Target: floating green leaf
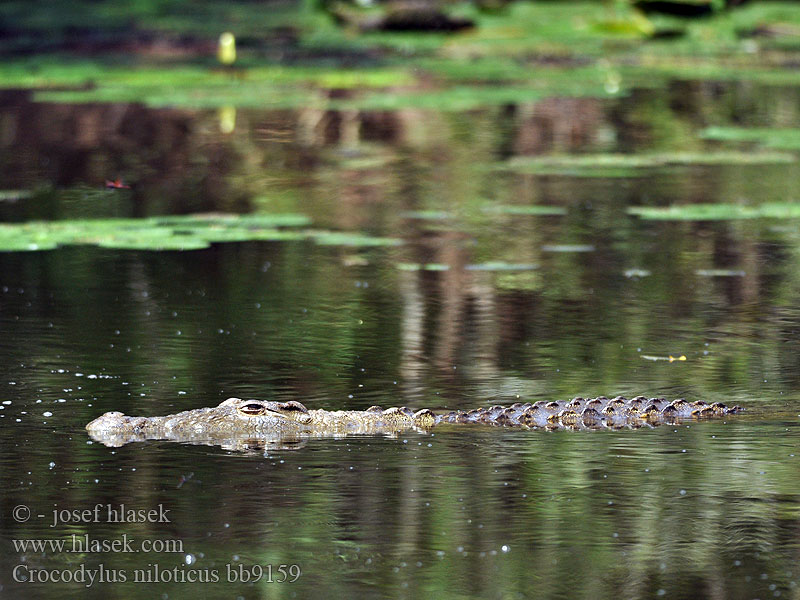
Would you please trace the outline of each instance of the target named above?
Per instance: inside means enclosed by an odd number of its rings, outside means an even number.
[[[536,291],[542,288],[542,278],[538,271],[532,270],[530,271],[506,272],[501,272],[496,275],[495,284],[498,289],[523,291]]]
[[[482,263],[469,264],[463,267],[464,270],[469,271],[506,272],[531,271],[539,268],[539,265],[532,263],[511,263],[503,261],[490,261]],[[451,269],[450,265],[435,263],[420,264],[416,263],[398,263],[397,268],[404,271],[418,271],[422,270],[429,271],[447,271]]]
[[[592,252],[595,250],[595,246],[591,245],[571,244],[563,244],[559,245],[546,245],[542,246],[542,252],[565,253],[579,253]]]
[[[0,201],[15,201],[29,198],[34,194],[30,191],[26,190],[0,190]]]
[[[280,107],[318,105],[328,103],[328,98],[324,91],[330,89],[365,89],[414,84],[415,79],[406,69],[382,67],[358,69],[331,69],[324,67],[270,65],[232,70],[227,70],[195,64],[171,65],[121,65],[99,61],[49,60],[34,58],[0,66],[0,87],[19,87],[39,90],[37,97],[54,102],[138,102],[152,106],[180,106],[197,108],[227,106],[263,108],[267,106]]]
[[[748,142],[753,142],[765,147],[780,150],[800,150],[800,129],[747,128],[733,127],[712,127],[701,131],[700,136],[706,139],[721,141]]]
[[[241,214],[207,213],[200,214],[151,217],[152,222],[162,225],[185,225],[214,227],[227,226],[258,228],[259,227],[297,227],[311,224],[311,219],[305,215],[292,213],[263,213]]]
[[[165,251],[169,250],[182,251],[204,249],[210,247],[210,242],[199,237],[189,235],[179,236],[171,236],[169,235],[162,238],[138,238],[134,236],[117,236],[105,238],[97,240],[96,245],[100,247],[116,249],[156,251]]]
[[[449,265],[434,263],[423,264],[411,263],[399,263],[397,266],[398,269],[404,271],[418,271],[422,270],[431,271],[447,271],[451,268]]]
[[[0,251],[26,251],[52,249],[62,245],[95,245],[107,248],[146,250],[191,250],[207,248],[212,243],[253,241],[284,241],[314,239],[317,243],[356,246],[383,246],[400,244],[401,240],[341,232],[278,229],[278,227],[295,227],[309,224],[307,216],[295,214],[256,214],[244,215],[222,214],[204,214],[200,215],[166,216],[137,219],[103,219],[33,222],[18,224],[0,224]]]
[[[336,245],[361,247],[384,246],[395,246],[400,245],[404,242],[398,238],[378,237],[374,237],[362,234],[345,232],[313,232],[309,235],[317,244],[326,245]]]
[[[532,263],[510,263],[503,261],[490,261],[483,263],[471,264],[466,266],[464,270],[475,271],[528,271],[538,269],[539,265]]]
[[[676,205],[665,207],[631,207],[627,209],[628,214],[634,215],[649,220],[673,220],[696,221],[727,220],[767,218],[782,219],[800,218],[800,203],[767,203],[756,206],[721,204],[698,204]]]
[[[401,213],[400,217],[407,219],[430,220],[445,220],[451,218],[451,214],[444,211],[423,210],[419,211],[409,211]]]
[[[494,205],[492,206],[487,206],[482,209],[484,212],[491,213],[520,216],[549,216],[564,215],[568,213],[565,207],[556,206],[534,205]]]
[[[516,157],[503,164],[501,168],[532,174],[595,177],[628,177],[635,176],[639,170],[683,166],[778,164],[795,162],[796,158],[791,154],[771,152],[748,153],[742,152],[710,152],[706,153],[622,154],[606,154]]]
[[[704,277],[741,277],[745,276],[745,272],[741,270],[725,269],[699,269],[695,271],[696,275]]]

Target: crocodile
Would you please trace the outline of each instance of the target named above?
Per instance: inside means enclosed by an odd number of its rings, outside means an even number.
[[[601,396],[596,398],[577,397],[567,401],[537,401],[463,411],[436,413],[428,409],[413,411],[405,407],[383,409],[376,406],[360,411],[309,409],[297,401],[280,402],[250,399],[229,398],[217,406],[184,411],[171,415],[150,417],[129,416],[117,411],[106,413],[87,424],[86,428],[93,439],[109,446],[117,447],[131,442],[155,439],[236,447],[243,441],[260,440],[262,444],[316,437],[340,437],[350,435],[395,434],[408,429],[427,430],[446,423],[474,423],[531,429],[594,429],[648,426],[721,416],[743,411],[742,407],[680,399],[670,401],[642,396],[629,399],[619,396],[612,398]]]

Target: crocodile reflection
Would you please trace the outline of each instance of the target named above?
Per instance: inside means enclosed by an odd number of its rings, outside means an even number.
[[[299,441],[315,437],[341,437],[351,435],[366,435],[395,434],[409,429],[426,430],[445,424],[467,424],[472,423],[532,429],[595,429],[652,426],[694,419],[714,418],[742,411],[741,407],[701,401],[688,402],[682,398],[672,401],[641,396],[630,399],[619,396],[611,399],[602,396],[595,398],[577,398],[567,401],[524,403],[437,414],[428,409],[413,411],[405,407],[384,408],[374,407],[361,411],[309,409],[298,401],[278,402],[251,399],[229,398],[217,406],[185,411],[171,415],[150,417],[126,415],[118,411],[106,413],[90,422],[86,428],[93,439],[109,446],[117,447],[131,442],[151,440],[164,440],[215,445],[237,450],[247,450],[278,445],[289,447]]]

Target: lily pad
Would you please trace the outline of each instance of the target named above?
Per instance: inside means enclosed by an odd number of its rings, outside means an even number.
[[[564,253],[579,253],[592,252],[595,250],[595,246],[591,245],[569,244],[564,244],[562,245],[545,245],[541,248],[543,252]]]
[[[198,108],[215,108],[221,106],[246,107],[287,107],[317,105],[328,102],[326,91],[330,89],[365,89],[414,84],[416,80],[406,69],[387,67],[343,69],[332,70],[322,67],[272,65],[229,71],[197,64],[141,66],[134,67],[103,63],[99,61],[57,61],[31,58],[0,66],[0,87],[19,87],[39,90],[36,96],[47,101],[62,102],[137,102],[152,106],[176,106]]]
[[[147,250],[192,250],[206,248],[212,243],[254,241],[280,241],[325,238],[330,243],[334,242],[329,232],[287,230],[277,228],[309,224],[307,216],[294,214],[261,214],[243,215],[221,214],[190,215],[154,217],[143,219],[97,219],[31,222],[19,224],[0,224],[0,251],[28,251],[52,249],[62,245],[95,245],[108,248]],[[385,245],[384,239],[358,235],[361,245],[368,245],[365,240],[379,240],[371,245]],[[347,240],[343,238],[339,241],[344,245]]]
[[[95,245],[105,248],[132,250],[161,251],[173,250],[176,251],[183,251],[203,249],[210,247],[210,242],[199,237],[191,236],[169,236],[159,239],[138,239],[135,237],[114,237],[98,240]]]
[[[11,252],[18,251],[32,251],[49,250],[57,248],[58,244],[54,241],[49,240],[45,241],[34,241],[23,238],[16,238],[10,237],[4,239],[0,230],[0,251],[7,251]]]
[[[484,212],[508,215],[523,216],[559,216],[567,214],[567,209],[559,206],[533,205],[494,205],[492,206],[487,206],[482,209]]]
[[[314,232],[310,235],[317,244],[324,245],[336,245],[360,247],[385,246],[397,246],[403,243],[402,239],[383,237],[374,237],[362,234],[343,232]]]
[[[526,271],[538,269],[540,265],[532,263],[510,263],[502,261],[492,261],[488,262],[466,265],[465,270],[474,271]]]
[[[634,215],[647,220],[706,221],[769,218],[783,219],[800,218],[800,203],[767,203],[756,206],[721,204],[698,204],[676,205],[665,207],[631,207],[627,209],[628,214]]]
[[[724,269],[699,269],[695,271],[696,275],[704,277],[743,277],[747,274],[742,270]]]
[[[422,270],[429,271],[446,271],[450,270],[450,266],[448,265],[436,263],[421,264],[415,263],[399,263],[397,266],[398,269],[404,271],[418,271]]]
[[[528,271],[520,271],[500,272],[496,275],[495,284],[497,288],[503,290],[526,291],[536,291],[540,290],[543,284],[541,274],[536,270],[530,270]]]
[[[605,154],[581,155],[514,157],[500,167],[519,172],[544,175],[557,175],[591,177],[630,177],[638,175],[637,171],[671,167],[733,165],[780,164],[795,162],[796,158],[791,154],[772,152],[712,152],[706,153],[623,154]]]
[[[0,201],[8,201],[12,202],[29,198],[34,194],[28,190],[0,190]]]
[[[764,147],[779,150],[800,150],[800,129],[747,128],[731,127],[712,127],[701,131],[700,136],[706,139],[721,141],[746,142],[754,142]]]
[[[452,217],[452,215],[445,211],[424,210],[420,211],[409,211],[401,213],[401,217],[405,219],[428,220],[446,220]]]
[[[489,261],[482,263],[469,264],[463,267],[464,270],[469,271],[504,272],[510,272],[531,271],[539,268],[539,264],[529,263],[511,263],[503,261]],[[422,270],[429,271],[447,271],[451,269],[450,265],[435,263],[420,264],[416,263],[398,263],[397,268],[404,271],[418,271]]]
[[[296,227],[310,225],[311,219],[307,216],[302,214],[288,213],[265,213],[243,214],[215,213],[201,213],[189,215],[159,216],[150,218],[158,224],[173,225],[214,226],[260,227]]]

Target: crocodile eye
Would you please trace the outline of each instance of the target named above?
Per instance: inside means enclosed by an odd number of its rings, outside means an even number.
[[[242,413],[252,416],[256,416],[264,414],[266,408],[262,404],[255,402],[249,402],[237,408]]]

